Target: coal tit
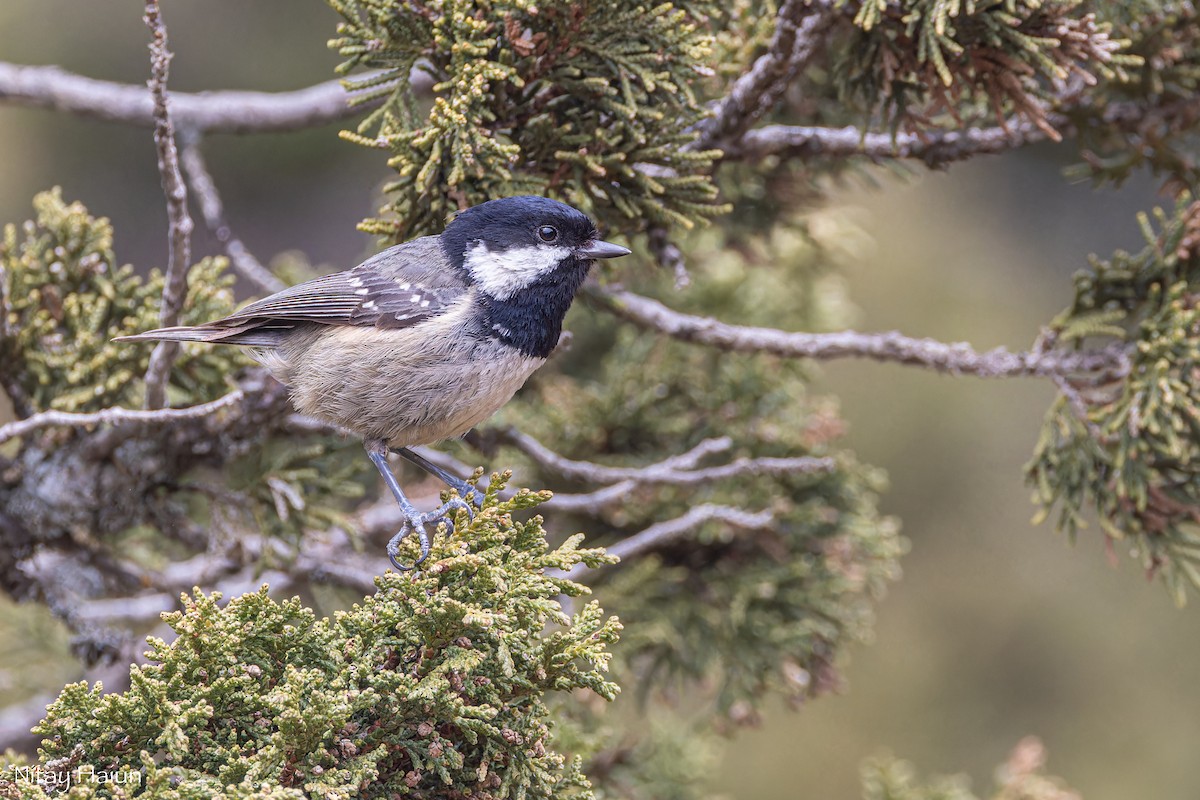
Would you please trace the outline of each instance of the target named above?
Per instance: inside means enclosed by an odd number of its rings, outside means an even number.
[[[600,240],[594,222],[575,208],[541,196],[517,196],[485,202],[461,212],[440,235],[419,238],[384,250],[354,268],[302,283],[250,304],[231,316],[198,326],[165,328],[119,339],[190,341],[242,345],[289,389],[297,410],[362,435],[367,452],[399,504],[407,521],[386,547],[390,560],[399,569],[398,544],[411,528],[421,540],[421,564],[430,550],[425,524],[447,518],[453,508],[471,509],[459,497],[430,512],[421,514],[406,498],[386,461],[389,449],[442,479],[464,498],[475,488],[407,449],[464,434],[504,405],[557,346],[566,312],[595,259],[628,255],[628,248]]]

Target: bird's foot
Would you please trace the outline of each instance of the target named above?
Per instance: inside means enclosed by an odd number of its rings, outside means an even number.
[[[466,512],[469,520],[475,517],[475,509],[460,497],[453,497],[436,509],[422,514],[413,509],[406,514],[406,518],[400,529],[388,543],[386,549],[389,560],[398,571],[411,571],[420,566],[428,557],[431,551],[431,540],[425,526],[429,523],[446,522],[447,534],[455,532],[453,513],[460,510]],[[417,533],[421,552],[419,557],[413,564],[406,566],[399,561],[399,547],[404,538],[412,531]]]

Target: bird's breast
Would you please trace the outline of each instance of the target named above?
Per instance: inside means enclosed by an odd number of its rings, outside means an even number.
[[[507,402],[546,359],[527,355],[495,339],[472,335],[467,315],[452,312],[435,321],[403,329],[385,330],[369,327],[330,327],[300,352],[286,355],[294,402],[300,412],[328,420],[367,437],[386,439],[393,448],[426,444],[461,435],[488,418]]]

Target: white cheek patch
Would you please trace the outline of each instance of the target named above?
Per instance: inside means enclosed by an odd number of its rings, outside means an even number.
[[[464,264],[474,281],[482,291],[500,300],[507,300],[526,288],[542,276],[554,270],[569,253],[566,248],[533,246],[511,248],[505,251],[491,252],[483,243],[478,243],[467,251]]]

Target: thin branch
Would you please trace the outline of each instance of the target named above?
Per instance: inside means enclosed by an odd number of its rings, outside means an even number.
[[[588,287],[588,293],[614,314],[638,325],[681,340],[710,346],[729,351],[769,353],[782,356],[827,360],[851,357],[925,367],[939,372],[987,377],[1045,376],[1096,372],[1120,368],[1119,352],[1111,348],[1094,351],[1011,352],[1001,347],[981,353],[965,343],[951,343],[908,337],[895,332],[867,333],[848,331],[829,333],[788,332],[776,329],[733,325],[710,318],[677,312],[652,299],[629,292]]]
[[[970,128],[965,130],[940,130],[918,133],[869,133],[853,126],[838,128],[774,125],[748,131],[738,141],[723,146],[724,158],[754,161],[774,155],[805,158],[863,156],[874,160],[895,159],[915,159],[934,167],[984,154],[995,154],[1047,139],[1045,131],[1029,122],[1013,120],[1007,127]]]
[[[151,77],[149,84],[154,103],[154,136],[162,185],[167,205],[170,247],[160,310],[160,326],[165,327],[176,325],[187,294],[187,276],[190,269],[190,236],[194,225],[187,208],[187,188],[180,171],[167,87],[171,54],[169,50],[166,27],[161,18],[158,0],[146,0],[144,20],[151,32]],[[166,405],[166,389],[170,368],[179,350],[178,342],[159,342],[151,354],[145,378],[145,408],[157,409]]]
[[[777,13],[776,30],[765,54],[756,59],[750,69],[738,78],[728,92],[715,106],[713,115],[694,126],[699,137],[687,146],[692,150],[704,150],[719,146],[727,140],[736,140],[774,106],[790,83],[812,59],[822,42],[824,33],[833,23],[837,16],[830,2],[819,0],[785,0]]]
[[[513,428],[509,427],[492,431],[501,441],[512,445],[543,467],[569,480],[579,480],[605,484],[619,481],[632,480],[640,483],[653,482],[658,478],[677,475],[679,471],[689,469],[705,457],[717,453],[727,451],[732,445],[732,440],[725,437],[704,440],[687,452],[644,467],[614,467],[570,459],[552,451],[532,437]]]
[[[614,467],[566,458],[550,450],[531,436],[511,429],[488,431],[499,440],[515,446],[541,466],[566,478],[610,485],[587,493],[556,493],[543,507],[554,511],[595,515],[625,498],[640,485],[659,485],[694,486],[746,475],[780,475],[825,473],[836,469],[836,461],[831,458],[802,457],[784,458],[739,458],[727,464],[704,468],[697,467],[701,461],[714,454],[727,451],[733,442],[727,437],[704,440],[686,452],[643,467]],[[359,522],[364,531],[375,533],[394,528],[403,523],[403,517],[397,506],[389,501],[373,505],[360,513]],[[456,475],[469,476],[474,470],[452,456],[427,448],[415,448],[424,458]],[[505,499],[516,493],[506,489],[500,496]]]
[[[340,80],[332,80],[298,90],[274,93],[247,91],[220,91],[197,93],[173,93],[172,98],[173,112],[179,128],[205,133],[247,133],[292,131],[310,128],[353,117],[384,101],[382,97],[350,106],[351,98]],[[29,66],[0,62],[0,103],[50,109],[106,121],[148,127],[155,126],[153,101],[143,87],[94,79],[74,74],[55,66]],[[432,86],[432,79],[422,71],[414,71],[410,78],[416,92],[425,92]]]
[[[200,150],[198,133],[185,132],[182,138],[183,145],[180,156],[181,164],[198,199],[202,215],[208,228],[218,240],[236,270],[266,292],[274,293],[286,288],[287,284],[274,275],[253,256],[238,237],[233,234],[225,216],[222,201]]]
[[[17,437],[23,436],[40,429],[54,426],[71,427],[86,427],[124,423],[137,423],[160,425],[184,419],[192,419],[206,416],[239,403],[245,398],[245,393],[239,389],[211,402],[186,408],[146,410],[133,410],[114,407],[91,413],[76,413],[57,411],[45,411],[23,419],[0,426],[0,444]]]
[[[714,504],[702,504],[692,508],[680,517],[655,524],[606,548],[608,554],[617,556],[622,562],[673,543],[689,534],[706,522],[719,521],[739,529],[752,531],[769,529],[776,520],[770,511],[751,512],[744,509]],[[583,564],[576,564],[565,576],[573,580],[592,569]]]
[[[555,494],[548,505],[559,511],[571,511],[595,514],[607,507],[628,498],[630,492],[642,485],[655,484],[667,484],[675,486],[695,486],[741,476],[780,476],[800,474],[818,474],[831,472],[836,469],[836,460],[830,457],[801,457],[783,458],[764,457],[758,458],[743,457],[727,464],[700,469],[676,471],[648,469],[635,479],[628,479],[595,491],[583,494]]]

